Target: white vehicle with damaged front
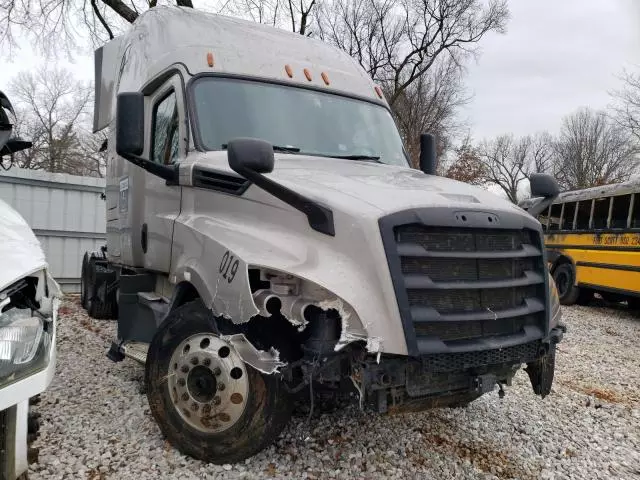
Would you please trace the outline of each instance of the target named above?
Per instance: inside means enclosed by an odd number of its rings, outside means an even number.
[[[30,414],[30,400],[45,390],[53,378],[55,366],[56,319],[60,294],[59,287],[49,274],[44,254],[36,237],[24,219],[6,203],[0,200],[0,258],[2,262],[0,269],[0,480],[12,480],[16,478],[25,478],[28,467],[28,439],[36,434],[38,422],[34,415]],[[31,142],[13,136],[14,110],[8,98],[0,90],[0,159],[31,147]]]
[[[139,16],[130,31],[96,51],[96,87],[95,130],[109,129],[107,177],[107,248],[86,254],[83,264],[82,303],[93,317],[118,318],[118,336],[108,355],[117,362],[127,356],[145,363],[145,379],[150,409],[164,435],[184,453],[219,464],[241,461],[269,445],[289,422],[293,397],[321,388],[337,395],[354,393],[362,407],[378,412],[394,412],[466,404],[493,390],[503,391],[524,363],[536,395],[547,396],[552,386],[556,344],[563,334],[557,298],[545,264],[541,225],[523,210],[481,189],[435,175],[435,142],[431,135],[422,136],[421,171],[410,168],[401,139],[381,90],[352,58],[322,42],[256,24],[185,9],[156,7]],[[539,209],[559,192],[552,177],[531,175],[531,189]]]
[[[55,369],[56,318],[60,293],[58,286],[48,273],[45,257],[38,241],[24,219],[7,204],[0,200],[0,257],[3,263],[0,272],[0,476],[3,480],[16,478],[26,472],[28,467],[27,447],[29,406],[31,398],[43,392],[51,382]]]

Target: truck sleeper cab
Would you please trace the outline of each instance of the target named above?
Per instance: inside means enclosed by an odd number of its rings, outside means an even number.
[[[100,251],[84,255],[81,302],[93,317],[118,318],[118,337],[107,355],[116,361],[128,356],[145,363],[145,379],[151,410],[163,433],[181,451],[209,462],[228,463],[243,460],[270,444],[289,421],[292,397],[317,386],[337,393],[356,391],[362,407],[383,413],[464,404],[508,383],[524,363],[536,394],[546,396],[552,384],[556,343],[562,339],[559,303],[547,271],[540,224],[523,210],[482,190],[433,175],[433,138],[425,135],[421,163],[428,174],[410,168],[400,136],[381,92],[350,56],[319,41],[261,25],[185,9],[156,7],[141,15],[127,33],[96,51],[96,100],[94,131],[109,127],[107,179],[107,246]],[[532,188],[547,203],[558,193],[549,177],[533,177]]]

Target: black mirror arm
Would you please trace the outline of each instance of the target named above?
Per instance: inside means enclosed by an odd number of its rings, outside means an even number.
[[[142,168],[150,173],[166,180],[168,185],[177,185],[179,176],[178,167],[177,165],[171,166],[162,165],[148,160],[137,155],[117,152],[119,155],[134,164]]]
[[[241,175],[272,195],[305,214],[312,229],[324,234],[331,236],[335,236],[335,231],[333,217],[333,212],[329,209],[287,188],[259,173],[246,168],[237,168],[236,172]]]

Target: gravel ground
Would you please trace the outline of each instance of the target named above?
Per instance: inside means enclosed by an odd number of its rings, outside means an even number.
[[[59,326],[57,375],[40,402],[41,434],[35,444],[40,450],[38,463],[31,464],[30,479],[83,478],[89,479],[208,478],[349,478],[372,479],[382,478],[549,479],[640,479],[640,317],[623,310],[597,306],[564,308],[563,313],[569,331],[559,349],[553,393],[543,401],[533,395],[526,373],[520,372],[502,401],[495,392],[484,396],[465,409],[450,409],[392,416],[365,414],[352,407],[331,413],[321,413],[308,424],[306,416],[295,417],[276,444],[241,464],[219,466],[206,464],[182,455],[165,442],[152,418],[142,389],[143,367],[129,359],[116,364],[104,357],[115,331],[115,322],[90,320],[72,298],[62,305]]]

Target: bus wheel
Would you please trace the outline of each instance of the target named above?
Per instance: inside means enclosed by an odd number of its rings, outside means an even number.
[[[640,310],[640,298],[638,297],[628,297],[627,300],[628,307],[633,310]]]
[[[164,436],[180,451],[197,459],[218,464],[235,463],[250,457],[270,445],[282,431],[291,417],[291,401],[278,376],[263,374],[244,363],[234,347],[214,333],[212,314],[199,299],[179,307],[170,313],[155,334],[149,348],[145,370],[145,382],[150,409]]]
[[[571,263],[564,263],[558,266],[557,266],[553,273],[553,277],[557,288],[561,305],[573,305],[578,301],[581,293],[581,289],[575,285],[575,271]]]

